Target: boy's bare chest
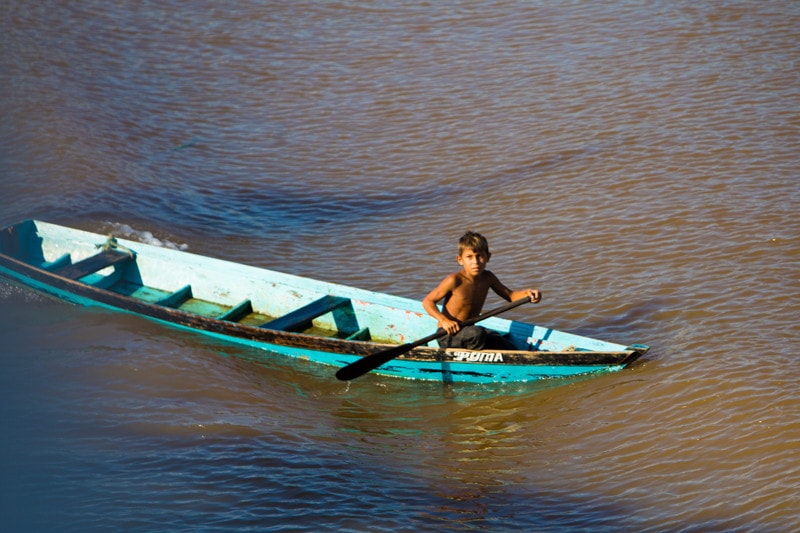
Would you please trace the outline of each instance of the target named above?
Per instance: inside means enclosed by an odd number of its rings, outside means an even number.
[[[448,307],[454,314],[461,315],[457,318],[465,319],[477,315],[480,311],[486,298],[489,287],[489,282],[481,279],[462,279],[460,283],[454,288]]]

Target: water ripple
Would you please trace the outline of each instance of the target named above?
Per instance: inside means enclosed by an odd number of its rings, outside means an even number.
[[[619,342],[650,343],[649,355],[621,373],[564,382],[453,388],[367,376],[347,386],[334,381],[328,369],[203,341],[135,318],[65,306],[10,285],[0,285],[3,349],[3,449],[16,461],[4,476],[3,515],[26,526],[135,529],[496,530],[796,530],[798,467],[791,444],[800,440],[796,358],[798,331],[797,110],[800,94],[796,39],[799,3],[531,3],[365,4],[346,0],[337,2],[147,4],[6,2],[1,5],[0,164],[4,223],[34,216],[95,231],[120,231],[149,242],[416,298],[457,267],[455,241],[468,228],[488,235],[493,253],[491,267],[508,285],[541,287],[544,301],[508,315]]]

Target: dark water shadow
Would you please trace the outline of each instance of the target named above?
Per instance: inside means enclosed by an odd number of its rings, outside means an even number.
[[[154,186],[88,191],[78,195],[64,195],[55,203],[45,203],[33,213],[26,216],[54,221],[73,219],[121,222],[131,225],[146,223],[146,227],[161,226],[176,232],[221,235],[261,235],[266,231],[280,234],[295,235],[340,232],[342,227],[360,227],[365,232],[373,225],[385,224],[386,219],[432,209],[442,198],[456,193],[453,187],[441,186],[433,190],[421,188],[365,192],[346,187],[308,188],[296,185],[265,184],[259,187],[222,187],[211,190],[188,187],[175,188]]]

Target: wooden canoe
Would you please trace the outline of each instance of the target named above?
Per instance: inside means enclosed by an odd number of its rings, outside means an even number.
[[[32,219],[0,229],[0,274],[16,282],[80,305],[95,305],[135,314],[210,336],[324,364],[341,367],[378,352],[425,337],[436,331],[436,322],[426,314],[419,301],[321,281],[123,239],[117,239]],[[376,369],[376,373],[395,377],[450,382],[520,382],[620,370],[645,353],[649,347],[639,344],[625,346],[500,317],[490,317],[480,323],[510,339],[519,350],[472,351],[461,349],[440,349],[435,341],[414,348]]]

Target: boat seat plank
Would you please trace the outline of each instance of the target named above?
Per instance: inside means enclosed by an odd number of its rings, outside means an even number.
[[[43,263],[41,266],[43,269],[52,271],[72,264],[71,257],[71,253],[65,253],[56,259],[52,261]]]
[[[261,325],[261,328],[285,331],[301,331],[310,327],[312,320],[322,315],[342,307],[351,304],[348,298],[327,295],[287,314]]]
[[[104,250],[97,254],[82,260],[76,263],[53,269],[52,272],[58,275],[71,279],[76,280],[108,267],[119,264],[130,262],[134,259],[130,254],[113,250]]]
[[[361,329],[350,335],[346,337],[346,340],[350,340],[367,341],[371,340],[371,336],[368,327]]]
[[[191,285],[187,285],[165,297],[153,303],[161,306],[175,308],[180,307],[181,304],[192,298],[192,292]]]
[[[253,310],[251,302],[248,298],[218,317],[218,320],[237,322],[254,311]]]

